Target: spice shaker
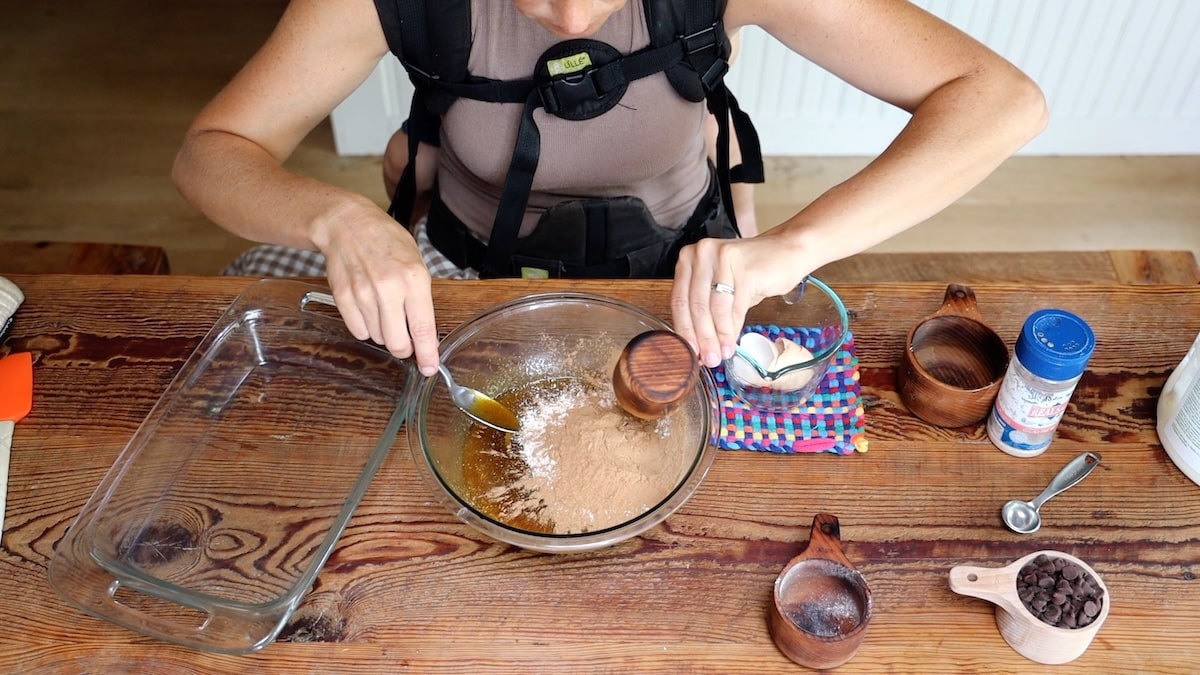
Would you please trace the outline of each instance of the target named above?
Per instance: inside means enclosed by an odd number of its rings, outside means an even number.
[[[1024,323],[987,424],[988,437],[994,445],[1006,453],[1020,457],[1032,457],[1042,454],[1051,442],[1076,386],[1095,347],[1095,336],[1089,325],[1079,317],[1062,309],[1043,309],[1031,314]]]

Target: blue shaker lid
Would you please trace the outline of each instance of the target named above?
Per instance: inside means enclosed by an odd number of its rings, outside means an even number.
[[[1096,341],[1093,331],[1083,319],[1067,311],[1059,309],[1044,309],[1033,313],[1027,319],[1015,345],[1015,355],[1024,367],[1035,375],[1050,380],[1070,380],[1082,374],[1094,349]]]

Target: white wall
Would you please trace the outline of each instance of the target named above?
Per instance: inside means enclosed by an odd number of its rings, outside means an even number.
[[[1021,67],[1043,87],[1052,110],[1049,129],[1023,150],[1022,154],[1200,154],[1200,29],[1200,0],[915,0],[919,4],[966,31]],[[742,51],[731,72],[730,83],[743,107],[752,115],[768,155],[869,155],[878,153],[906,122],[907,115],[850,87],[791,52],[755,28],[744,32]],[[390,55],[363,86],[334,112],[333,125],[340,154],[380,154],[389,134],[405,118],[410,92],[404,72]]]
[[[382,155],[388,139],[407,117],[413,89],[402,66],[397,59],[389,54],[376,67],[374,71],[365,82],[333,111],[331,119],[336,149],[340,155]]]

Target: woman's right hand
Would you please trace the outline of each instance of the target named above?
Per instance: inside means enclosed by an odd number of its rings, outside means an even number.
[[[411,235],[369,198],[288,170],[284,164],[300,142],[365,79],[389,49],[373,2],[369,0],[291,0],[270,38],[219,94],[198,114],[188,131],[173,168],[172,176],[185,198],[221,227],[248,240],[319,250],[325,255],[328,281],[344,321],[353,336],[377,342],[401,359],[414,355],[421,372],[432,375],[438,366],[437,340],[429,274]]]
[[[350,332],[358,339],[370,339],[400,358],[414,356],[420,371],[427,376],[435,374],[438,366],[438,340],[431,294],[431,278],[414,239],[404,228],[373,204],[357,203],[328,219],[330,224],[314,233],[314,241],[325,256],[327,278],[340,313]]]

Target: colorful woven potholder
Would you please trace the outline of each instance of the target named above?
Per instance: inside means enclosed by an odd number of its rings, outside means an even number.
[[[736,396],[726,381],[724,365],[713,369],[721,399],[724,426],[717,444],[719,448],[729,450],[752,450],[788,454],[824,452],[845,455],[868,451],[858,365],[853,336],[848,334],[816,392],[804,405],[784,412],[772,412],[751,407]],[[771,326],[748,326],[747,330],[758,332],[772,339],[796,330]]]

